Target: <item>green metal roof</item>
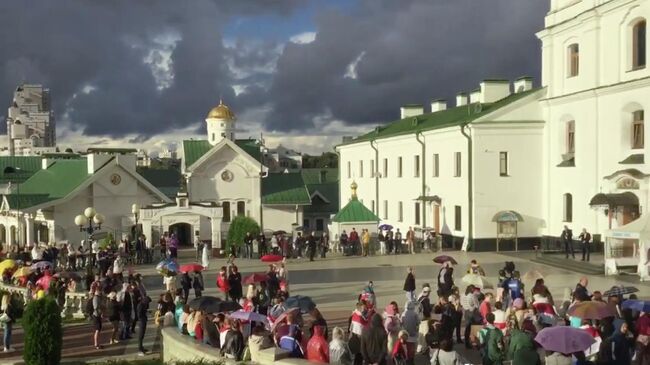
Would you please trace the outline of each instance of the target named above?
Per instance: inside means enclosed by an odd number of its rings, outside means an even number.
[[[86,158],[76,160],[57,160],[45,170],[40,170],[35,174],[19,186],[20,194],[29,194],[46,195],[53,200],[65,197],[92,175],[88,174]]]
[[[46,202],[52,200],[47,194],[9,194],[5,195],[10,209],[22,209],[41,204]]]
[[[333,182],[331,182],[320,184],[306,184],[311,197],[314,193],[318,193],[324,197],[328,202],[321,200],[318,196],[314,196],[311,200],[311,204],[303,208],[304,214],[328,214],[328,215],[337,213],[339,209],[339,184],[337,180]]]
[[[42,157],[38,156],[0,156],[0,183],[5,184],[10,182],[15,183],[22,183],[37,172],[42,169]],[[18,171],[14,173],[9,173],[5,174],[4,171],[6,167],[13,167],[18,169]]]
[[[235,140],[235,144],[242,149],[253,158],[259,162],[261,159],[261,153],[259,144],[257,140],[253,139],[242,139],[240,140]]]
[[[310,168],[299,170],[302,174],[303,179],[306,184],[317,184],[335,182],[339,182],[338,169],[336,168]]]
[[[207,140],[183,140],[184,159],[185,167],[191,166],[213,147]],[[257,161],[261,161],[261,153],[259,145],[255,139],[243,139],[239,140],[234,140],[235,144]]]
[[[350,223],[373,222],[379,222],[380,220],[375,214],[366,207],[355,197],[353,197],[334,217],[332,220],[339,223]]]
[[[262,179],[262,203],[266,205],[309,205],[311,201],[308,190],[300,173],[273,173]]]
[[[424,131],[438,129],[455,126],[460,126],[492,112],[540,90],[540,88],[514,94],[493,103],[487,103],[481,104],[479,109],[477,103],[474,103],[431,113],[427,113],[413,117],[409,117],[392,122],[385,126],[375,128],[373,131],[342,143],[344,145],[408,134]]]
[[[172,198],[175,197],[180,187],[180,182],[182,178],[182,175],[179,169],[175,167],[161,168],[157,169],[153,168],[148,168],[138,167],[137,172],[150,183],[168,197]]]

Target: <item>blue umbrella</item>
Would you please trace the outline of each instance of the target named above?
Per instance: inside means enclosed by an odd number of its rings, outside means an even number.
[[[30,267],[34,270],[37,270],[35,269],[39,268],[42,270],[44,270],[52,267],[52,263],[48,261],[40,261],[36,263],[35,263]]]
[[[393,228],[393,226],[388,224],[383,224],[378,227],[381,230],[392,230]]]
[[[646,301],[638,300],[634,300],[628,299],[630,300],[625,300],[622,304],[622,308],[625,309],[631,309],[640,312],[650,313],[650,302]]]
[[[316,305],[310,297],[306,296],[297,295],[287,298],[285,305],[288,309],[293,308],[299,308],[302,313],[307,313],[316,307]]]

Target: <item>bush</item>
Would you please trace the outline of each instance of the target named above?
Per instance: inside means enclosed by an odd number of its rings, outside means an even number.
[[[23,358],[26,365],[60,365],[63,333],[62,328],[62,321],[59,307],[54,299],[50,297],[46,297],[42,299],[31,301],[25,309],[22,321],[25,333]]]
[[[253,236],[257,236],[260,232],[260,228],[257,222],[253,219],[249,217],[241,216],[236,216],[231,222],[227,237],[226,244],[227,249],[232,245],[238,246],[242,245],[247,232],[250,232]]]

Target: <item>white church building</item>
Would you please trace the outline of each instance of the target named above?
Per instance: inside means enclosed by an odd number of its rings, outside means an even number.
[[[537,33],[542,45],[541,87],[533,89],[533,80],[526,77],[510,82],[506,80],[485,80],[472,92],[458,94],[453,107],[443,100],[431,101],[430,112],[419,104],[401,107],[399,120],[378,127],[366,134],[345,141],[336,148],[340,155],[341,192],[355,180],[358,185],[358,198],[385,222],[406,231],[410,226],[435,230],[443,235],[443,245],[460,247],[464,244],[477,251],[528,249],[537,244],[554,247],[564,226],[571,227],[576,237],[584,227],[599,241],[606,231],[634,220],[648,209],[650,170],[645,158],[644,110],[650,107],[650,70],[647,66],[646,24],[650,14],[650,2],[639,0],[551,0],[551,6],[545,20],[545,28]]]

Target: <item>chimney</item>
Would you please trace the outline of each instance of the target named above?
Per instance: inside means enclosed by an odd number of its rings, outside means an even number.
[[[515,94],[516,93],[518,93],[528,91],[532,89],[533,85],[533,77],[523,76],[515,80],[513,84]]]
[[[470,104],[476,103],[480,102],[481,91],[480,88],[478,88],[470,92],[469,101]]]
[[[467,93],[461,92],[456,95],[456,106],[458,107],[462,106],[467,105]]]
[[[423,105],[419,104],[407,104],[409,105],[405,105],[400,108],[400,119],[416,116],[424,114],[424,110]]]
[[[440,111],[446,110],[447,106],[446,100],[440,99],[439,99],[431,102],[431,111],[432,113]]]
[[[492,103],[502,99],[510,95],[510,82],[507,80],[494,80],[485,80],[481,82],[480,87],[480,93],[479,102],[484,103]]]

